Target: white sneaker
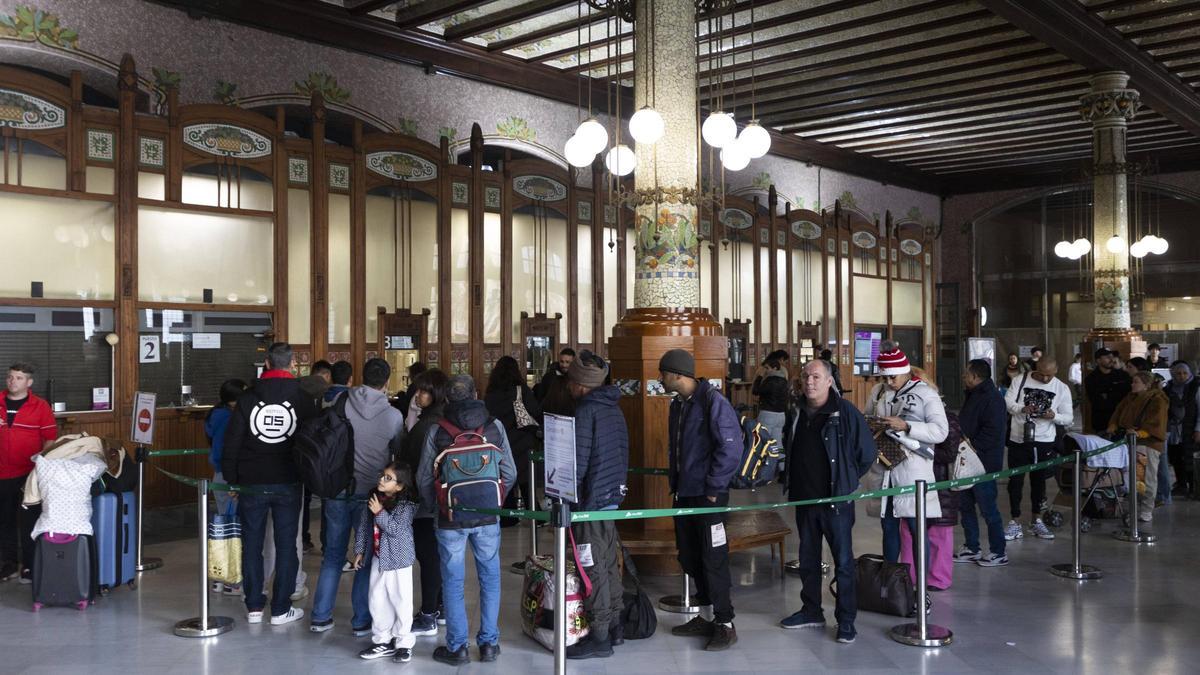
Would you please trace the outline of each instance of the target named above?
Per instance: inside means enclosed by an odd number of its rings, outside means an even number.
[[[954,563],[967,563],[976,562],[980,560],[982,556],[981,552],[977,550],[973,550],[964,545],[958,551],[952,558]]]
[[[1032,533],[1038,538],[1048,540],[1056,539],[1054,533],[1043,523],[1042,519],[1038,518],[1032,523],[1031,528]]]
[[[211,581],[210,584],[210,592],[217,593],[221,593],[225,587],[225,583],[218,581]]]
[[[263,619],[263,611],[251,611],[247,613],[247,622],[250,624],[261,624]]]
[[[981,558],[977,561],[977,565],[983,567],[995,567],[1008,565],[1009,561],[1006,555],[999,555],[995,553],[990,553],[986,556]]]
[[[1022,526],[1016,520],[1010,520],[1006,526],[1004,532],[1005,540],[1010,541],[1023,538],[1024,534]]]
[[[299,608],[293,607],[287,613],[280,615],[271,617],[270,621],[271,625],[283,625],[301,620],[305,614],[304,610]]]
[[[298,602],[309,596],[309,591],[306,586],[299,586],[294,593],[290,597],[291,602]]]

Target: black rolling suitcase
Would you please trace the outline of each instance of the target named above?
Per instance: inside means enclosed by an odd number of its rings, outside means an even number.
[[[85,535],[70,535],[47,533],[38,538],[32,575],[33,611],[37,611],[46,606],[73,606],[82,611],[94,602],[96,587],[95,547],[91,538]]]

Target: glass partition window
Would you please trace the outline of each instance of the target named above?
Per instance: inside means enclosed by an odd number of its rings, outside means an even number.
[[[892,281],[892,321],[894,325],[920,326],[924,325],[923,300],[923,290],[921,282],[912,282]]]
[[[35,368],[33,390],[39,396],[67,411],[112,410],[112,377],[113,351],[105,338],[113,329],[113,310],[100,308],[49,308],[0,306],[0,368],[19,361],[30,364]]]
[[[770,249],[761,246],[758,250],[759,268],[759,290],[757,303],[760,343],[770,343],[772,328],[770,324],[771,315],[770,290],[771,283],[770,270]]]
[[[112,202],[68,199],[0,192],[0,208],[5,256],[4,264],[0,266],[0,295],[11,297],[31,297],[31,283],[41,283],[43,298],[110,299],[114,297],[115,275],[115,208]]]
[[[109,167],[87,166],[85,170],[85,181],[86,191],[90,193],[109,195],[115,195],[115,170]]]
[[[330,193],[329,198],[328,254],[328,339],[330,344],[345,344],[351,341],[351,270],[350,257],[351,235],[351,207],[349,195]]]
[[[202,302],[204,288],[213,290],[213,302],[229,304],[267,305],[273,301],[273,223],[270,218],[193,212],[182,210],[143,206],[138,211],[138,287],[140,299],[157,302]]]
[[[143,199],[161,201],[165,199],[165,178],[164,174],[142,171],[138,173],[138,198]]]
[[[270,179],[257,171],[236,165],[226,164],[206,164],[185,169],[182,178],[182,201],[185,203],[239,209],[268,211],[273,209],[273,189]]]
[[[533,207],[524,207],[513,212],[513,315],[514,335],[520,336],[520,313],[525,310],[531,317],[537,310],[544,310],[550,318],[557,313],[562,315],[558,328],[560,341],[567,336],[566,313],[568,291],[567,276],[567,221],[563,215],[549,208],[536,215]],[[535,218],[542,219],[544,230],[535,226]],[[544,232],[544,237],[539,237],[539,231]]]
[[[779,343],[787,342],[788,330],[787,291],[787,267],[788,259],[786,250],[780,249],[775,251],[776,259],[776,277],[775,281],[777,304],[777,332]]]
[[[433,309],[429,302],[431,289],[436,293],[437,268],[436,245],[438,210],[436,202],[421,192],[382,186],[371,191],[366,198],[366,341],[373,345],[378,339],[378,307],[384,307],[389,313],[403,307],[418,314],[425,308]]]
[[[66,189],[67,168],[65,158],[51,147],[29,139],[8,138],[4,140],[4,154],[7,158],[4,168],[4,184],[62,190]]]
[[[591,344],[594,322],[593,311],[594,299],[592,261],[591,227],[587,225],[580,225],[578,229],[578,237],[576,261],[577,275],[577,299],[578,329],[576,335],[576,342]]]
[[[288,256],[287,260],[288,290],[287,333],[289,341],[298,344],[309,344],[311,340],[311,207],[309,191],[300,189],[288,189]]]
[[[501,300],[502,288],[501,267],[502,259],[501,232],[502,224],[500,214],[484,212],[484,239],[483,243],[484,263],[483,306],[483,342],[489,344],[498,344],[502,338],[502,323]]]
[[[853,318],[855,324],[887,324],[887,283],[885,279],[855,275],[853,279]],[[916,325],[921,325],[919,319]]]
[[[171,407],[197,405],[212,405],[218,402],[220,385],[226,379],[237,378],[251,384],[257,376],[269,340],[264,334],[272,328],[271,314],[265,313],[243,312],[197,312],[174,309],[146,309],[138,314],[139,335],[156,337],[157,359],[146,362],[145,354],[140,354],[138,390],[156,393],[158,407]]]
[[[791,252],[792,268],[792,304],[793,322],[797,321],[818,322],[822,321],[823,309],[822,295],[823,291],[823,278],[820,252],[810,245],[799,244]],[[786,302],[786,295],[781,295],[781,301]],[[784,282],[786,283],[786,272]]]
[[[470,294],[470,227],[467,209],[453,209],[451,221],[451,294],[450,300],[451,322],[451,340],[455,343],[469,343],[470,313],[472,304]]]
[[[712,271],[713,251],[712,244],[708,241],[701,241],[699,245],[699,265],[698,272],[700,279],[701,294],[700,292],[701,305],[711,313],[713,306]]]
[[[606,339],[612,336],[615,325],[621,318],[618,314],[618,275],[619,271],[615,228],[606,227],[604,234],[603,257],[604,273],[604,338]],[[610,247],[609,242],[615,244]]]

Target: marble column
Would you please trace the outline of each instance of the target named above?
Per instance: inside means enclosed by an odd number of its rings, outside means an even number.
[[[1095,262],[1093,279],[1094,301],[1094,337],[1126,337],[1131,336],[1129,258],[1126,252],[1129,242],[1126,147],[1127,124],[1135,115],[1139,102],[1139,92],[1126,88],[1130,76],[1120,72],[1103,72],[1091,77],[1092,91],[1081,98],[1081,114],[1093,127],[1094,221],[1093,253]],[[1115,253],[1108,250],[1107,243],[1114,235],[1125,242],[1126,250]]]
[[[636,207],[637,229],[634,308],[695,308],[700,306],[700,281],[698,271],[698,212],[693,196],[697,186],[697,64],[695,56],[695,0],[657,0],[653,3],[654,17],[650,16],[651,2],[636,2],[635,110],[650,104],[661,114],[665,124],[665,134],[652,146],[638,144],[635,149],[638,159],[635,174],[635,190],[645,203]]]

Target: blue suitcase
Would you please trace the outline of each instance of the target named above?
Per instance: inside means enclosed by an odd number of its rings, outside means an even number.
[[[130,588],[136,588],[136,543],[135,539],[136,497],[134,492],[104,493],[93,498],[93,513],[92,517],[98,574],[98,584],[102,595],[106,595],[111,589],[123,584],[128,584]]]

